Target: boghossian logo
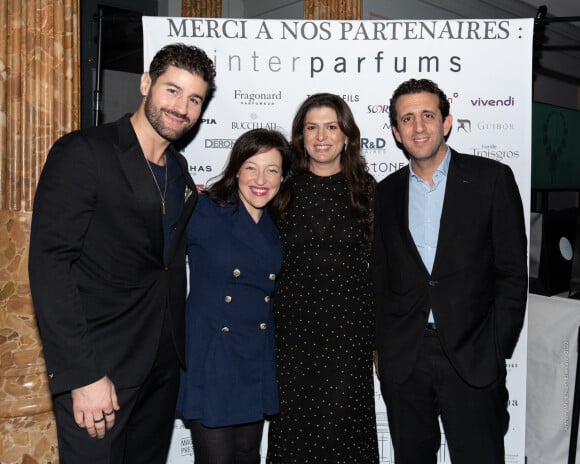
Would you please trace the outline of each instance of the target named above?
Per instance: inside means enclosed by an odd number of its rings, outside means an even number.
[[[272,92],[250,92],[238,89],[234,89],[234,99],[243,105],[270,106],[274,105],[278,103],[282,100],[282,91]]]

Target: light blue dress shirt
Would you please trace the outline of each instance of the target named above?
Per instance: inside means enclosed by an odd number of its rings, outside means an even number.
[[[410,163],[408,216],[409,220],[409,229],[417,249],[427,270],[431,274],[436,252],[442,211],[450,159],[450,151],[448,147],[445,157],[433,175],[433,186],[415,174]],[[429,316],[429,322],[435,321],[431,310]]]

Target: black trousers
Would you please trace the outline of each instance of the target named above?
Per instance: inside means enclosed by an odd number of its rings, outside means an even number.
[[[204,426],[200,420],[184,420],[184,424],[191,431],[195,460],[195,464],[260,464],[260,447],[263,429],[264,421],[228,426],[212,428]]]
[[[91,438],[86,431],[75,424],[72,408],[72,401],[70,393],[58,395],[53,398],[56,420],[60,460],[60,464],[166,464],[175,418],[175,409],[179,384],[179,363],[168,324],[165,322],[155,362],[150,372],[142,384],[136,387],[117,390],[120,409],[115,415],[115,426],[108,431],[103,439]]]
[[[381,391],[387,407],[388,422],[397,464],[436,464],[438,451],[441,445],[440,418],[453,464],[504,464],[504,436],[508,429],[509,417],[507,410],[508,394],[505,383],[505,374],[489,387],[476,388],[469,385],[460,378],[443,352],[436,332],[426,330],[418,360],[409,378],[403,383],[395,383],[388,380],[388,372],[381,373]]]

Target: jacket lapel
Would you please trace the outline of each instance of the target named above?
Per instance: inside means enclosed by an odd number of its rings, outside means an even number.
[[[118,128],[119,151],[119,160],[123,173],[129,184],[134,194],[135,198],[143,217],[144,222],[152,239],[152,243],[163,243],[163,234],[161,218],[161,212],[159,206],[159,199],[152,185],[153,180],[152,175],[147,165],[147,161],[140,146],[128,116],[120,120]],[[162,247],[158,251],[161,262],[163,250]]]
[[[272,249],[278,242],[278,232],[275,226],[269,217],[267,210],[264,210],[261,220],[256,224],[247,211],[241,201],[239,207],[233,212],[232,235],[235,240],[239,241],[255,252],[257,256],[268,258],[271,253]]]
[[[120,120],[118,128],[119,152],[119,159],[122,170],[134,194],[142,212],[144,221],[152,239],[152,243],[163,243],[163,227],[158,194],[152,186],[152,174],[147,165],[147,161],[142,151],[128,115]],[[186,159],[170,145],[166,151],[180,166],[186,185],[184,205],[179,219],[168,251],[167,262],[171,262],[177,251],[187,223],[197,201],[197,191],[196,186],[189,172]],[[163,263],[163,246],[158,249],[159,258]]]
[[[394,191],[404,192],[403,197],[399,203],[398,219],[398,223],[401,228],[401,234],[404,242],[409,252],[423,269],[428,273],[427,269],[425,267],[421,257],[418,251],[409,228],[409,193],[410,171],[408,166],[404,169],[406,170],[405,175],[400,176],[399,181],[403,183]]]
[[[465,186],[469,184],[469,180],[464,173],[456,152],[451,149],[451,157],[446,185],[443,208],[441,216],[437,247],[433,268],[433,273],[435,273],[442,259],[444,259],[445,254],[454,249],[455,223],[455,218],[457,214],[461,214],[461,210],[465,195]]]
[[[183,235],[189,219],[197,202],[198,197],[197,188],[189,172],[187,162],[184,157],[171,146],[168,149],[168,155],[173,157],[180,167],[185,180],[186,188],[185,193],[184,191],[185,200],[180,217],[176,225],[176,228],[173,234],[173,238],[168,251],[167,261],[170,262],[172,261],[178,248],[180,240],[179,240]]]

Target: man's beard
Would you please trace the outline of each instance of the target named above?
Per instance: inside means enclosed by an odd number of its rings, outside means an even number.
[[[144,110],[147,119],[151,125],[160,136],[170,142],[174,142],[180,139],[186,132],[190,130],[193,125],[191,122],[186,116],[173,111],[156,107],[151,100],[151,94],[148,94],[146,98]],[[165,126],[163,119],[163,112],[170,114],[175,117],[181,118],[187,124],[180,130],[173,130]]]

